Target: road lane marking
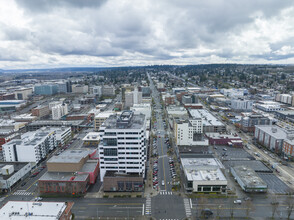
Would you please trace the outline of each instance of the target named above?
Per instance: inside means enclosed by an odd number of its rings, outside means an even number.
[[[144,216],[144,205],[143,203],[142,210],[142,216]]]
[[[141,203],[89,203],[86,205],[94,206],[92,205],[97,206],[97,205],[100,206],[98,205],[107,206],[112,206],[116,205],[120,206],[124,205],[123,206],[129,205],[132,206],[130,205],[136,206],[140,206],[143,204]]]

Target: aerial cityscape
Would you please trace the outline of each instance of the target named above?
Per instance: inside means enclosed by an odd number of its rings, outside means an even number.
[[[44,0],[0,0],[0,208],[0,220],[68,220],[72,219],[139,220],[261,219],[294,219],[294,1],[257,0],[253,2],[226,0],[191,1],[155,1],[73,0],[48,1]]]

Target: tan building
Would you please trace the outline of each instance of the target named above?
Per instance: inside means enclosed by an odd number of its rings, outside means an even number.
[[[33,109],[32,110],[32,115],[41,118],[50,114],[50,111],[48,106],[42,105],[37,107]]]
[[[106,119],[110,117],[108,116],[115,114],[112,112],[100,112],[99,114],[95,116],[95,131],[99,131],[100,126],[101,126]]]

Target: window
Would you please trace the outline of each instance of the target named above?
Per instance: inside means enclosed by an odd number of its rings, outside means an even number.
[[[104,156],[117,156],[117,149],[115,148],[105,148],[104,151]]]
[[[117,135],[116,134],[116,132],[105,132],[104,135],[113,136]]]
[[[103,145],[106,146],[117,146],[117,139],[115,138],[104,138],[103,141]]]
[[[117,158],[105,158],[104,161],[117,161]]]

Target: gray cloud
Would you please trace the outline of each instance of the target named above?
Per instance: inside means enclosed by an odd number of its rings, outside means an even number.
[[[11,49],[11,57],[20,57],[29,63],[40,62],[58,65],[62,63],[74,64],[78,61],[85,65],[93,64],[96,60],[102,63],[121,65],[126,61],[135,65],[142,63],[146,64],[165,61],[188,63],[203,61],[211,62],[210,57],[213,55],[223,59],[235,61],[237,57],[247,57],[249,62],[253,59],[268,61],[275,59],[287,59],[293,57],[276,53],[285,45],[293,46],[291,41],[294,33],[288,32],[276,38],[271,37],[272,33],[266,33],[272,22],[277,25],[281,22],[290,30],[294,30],[294,13],[283,14],[285,9],[293,11],[294,1],[259,0],[255,1],[215,0],[200,1],[186,0],[162,0],[122,1],[110,0],[106,1],[76,0],[15,0],[18,8],[24,13],[20,15],[26,22],[24,26],[14,26],[6,23],[0,19],[0,36],[2,36],[0,43],[8,47],[14,47],[13,41],[18,41],[21,50],[17,50],[19,54],[12,56],[16,51]],[[33,57],[38,56],[38,60]]]

